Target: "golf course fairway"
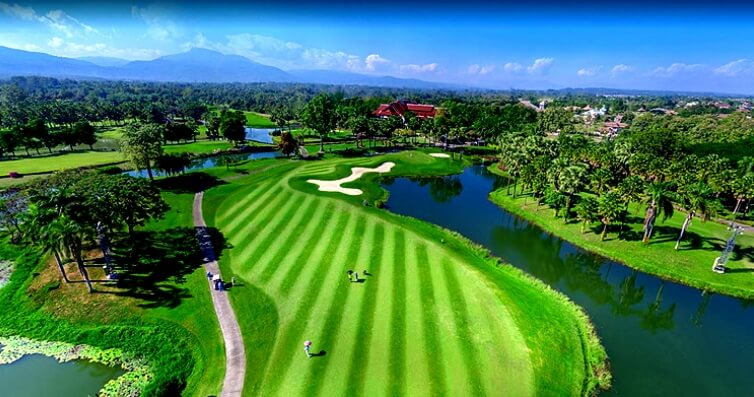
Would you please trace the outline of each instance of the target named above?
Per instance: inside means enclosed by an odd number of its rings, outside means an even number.
[[[610,384],[605,353],[581,309],[523,272],[501,263],[461,237],[433,225],[397,215],[371,205],[383,192],[375,182],[381,175],[369,174],[344,186],[362,188],[364,195],[350,196],[335,192],[321,192],[306,179],[332,180],[348,176],[352,167],[375,167],[388,161],[396,163],[388,175],[427,175],[458,172],[463,163],[418,152],[404,152],[366,158],[302,161],[276,160],[269,165],[210,189],[205,194],[204,208],[206,221],[223,233],[229,243],[219,260],[225,277],[235,276],[239,285],[229,291],[247,348],[245,395],[493,395],[521,396],[542,395],[587,395]],[[363,282],[350,282],[346,271],[356,270]],[[305,340],[311,340],[313,357],[308,359],[304,351]]]

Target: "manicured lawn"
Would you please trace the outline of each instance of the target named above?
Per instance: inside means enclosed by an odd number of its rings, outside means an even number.
[[[349,197],[336,193],[321,193],[305,179],[336,179],[349,174],[351,165],[372,167],[387,161],[397,162],[392,174],[439,174],[460,171],[462,163],[438,160],[420,152],[405,152],[370,158],[324,160],[311,162],[275,160],[263,171],[226,179],[226,183],[206,191],[204,207],[206,221],[220,230],[229,243],[220,260],[226,278],[234,275],[243,284],[229,291],[244,334],[248,359],[245,395],[481,395],[583,395],[596,384],[595,372],[609,383],[609,373],[601,366],[606,356],[582,311],[563,297],[508,265],[500,265],[466,240],[434,226],[361,204],[364,198],[371,202],[385,194],[374,183],[376,176],[348,185],[365,189],[365,197]],[[313,340],[312,352],[321,354],[308,360],[303,352],[303,342]],[[364,283],[350,283],[345,274],[348,269],[358,271]]]
[[[246,118],[246,125],[252,127],[273,128],[277,126],[270,120],[269,115],[266,115],[259,113],[247,111],[243,111]]]
[[[184,153],[205,154],[212,153],[218,150],[226,150],[232,148],[233,144],[230,142],[222,140],[214,141],[202,140],[197,142],[174,144],[170,144],[163,146],[163,151],[166,153]]]
[[[587,233],[581,233],[581,223],[574,220],[567,224],[561,219],[553,219],[553,211],[543,205],[537,210],[535,201],[527,194],[514,198],[502,188],[490,194],[491,200],[502,207],[577,245],[596,253],[621,262],[639,270],[713,292],[748,298],[754,297],[754,237],[750,232],[738,237],[737,246],[728,264],[732,271],[721,275],[711,271],[713,261],[719,256],[731,233],[726,226],[712,221],[704,222],[694,218],[682,241],[679,251],[673,249],[685,215],[677,210],[673,217],[665,221],[658,219],[651,242],[646,245],[641,243],[643,215],[646,208],[632,204],[628,224],[619,236],[619,224],[611,227],[605,241],[600,241],[601,224],[596,223],[587,228]]]
[[[122,154],[119,152],[109,151],[105,152],[97,151],[84,151],[75,153],[55,154],[50,156],[36,157],[5,161],[0,161],[0,175],[7,176],[9,172],[18,172],[22,174],[50,172],[59,170],[98,165],[116,163],[124,161]]]

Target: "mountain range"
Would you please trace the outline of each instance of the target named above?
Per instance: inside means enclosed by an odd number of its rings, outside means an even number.
[[[325,70],[295,70],[287,71],[271,66],[258,63],[240,55],[230,55],[210,50],[195,48],[183,53],[169,55],[146,61],[131,61],[115,58],[105,57],[65,58],[42,53],[19,50],[0,46],[0,78],[31,75],[64,78],[125,80],[171,82],[247,83],[256,82],[289,82],[346,85],[359,85],[384,87],[424,89],[449,88],[459,88],[446,84],[430,82],[416,79],[405,79],[388,76],[374,76],[348,72]]]

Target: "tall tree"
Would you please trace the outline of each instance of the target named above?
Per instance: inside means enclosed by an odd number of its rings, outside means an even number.
[[[621,199],[620,194],[614,191],[610,191],[600,196],[598,203],[598,212],[603,224],[603,229],[600,236],[600,240],[603,241],[607,233],[608,226],[615,220],[622,218],[626,211],[626,207],[625,202]]]
[[[304,126],[313,129],[320,137],[320,153],[324,153],[324,140],[336,126],[337,118],[336,100],[330,95],[322,92],[311,99],[304,108],[301,117]]]
[[[246,139],[245,123],[246,119],[243,113],[239,111],[232,111],[232,110],[223,113],[220,118],[219,128],[218,130],[221,135],[238,146],[244,143]]]
[[[574,206],[574,210],[578,218],[582,223],[581,228],[581,232],[584,233],[586,229],[587,224],[595,221],[599,220],[599,203],[597,199],[591,196],[587,196],[581,198],[578,203]]]
[[[80,121],[75,123],[73,129],[73,134],[77,143],[85,144],[89,146],[90,150],[93,150],[93,145],[97,140],[94,127],[90,123],[86,121]]]
[[[654,182],[646,185],[643,195],[643,199],[647,206],[643,225],[644,231],[642,240],[644,244],[648,243],[651,237],[656,219],[658,215],[662,215],[665,220],[673,215],[674,209],[672,200],[674,197],[674,192],[670,183],[666,182]]]
[[[162,153],[163,126],[158,124],[140,124],[142,125],[131,124],[125,128],[121,142],[121,150],[124,154],[137,168],[142,169],[146,168],[150,180],[153,180],[152,164]]]
[[[299,145],[298,140],[294,138],[290,132],[283,132],[280,137],[280,141],[277,145],[278,150],[280,150],[282,154],[286,155],[288,157],[297,151]]]
[[[680,243],[694,216],[699,216],[704,222],[718,211],[719,203],[715,200],[713,190],[704,182],[699,181],[679,189],[678,197],[682,207],[686,213],[686,217],[682,226],[679,236],[675,245],[675,250],[679,249]]]

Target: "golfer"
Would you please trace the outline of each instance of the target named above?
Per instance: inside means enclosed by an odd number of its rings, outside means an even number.
[[[312,343],[311,341],[306,341],[304,344],[304,349],[307,356],[307,357],[311,358],[312,356],[310,352],[310,348]]]

